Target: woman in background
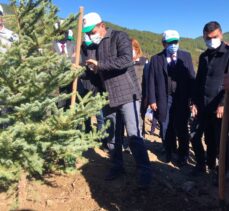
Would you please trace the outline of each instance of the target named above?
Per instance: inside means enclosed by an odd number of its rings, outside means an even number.
[[[143,53],[139,43],[136,39],[131,39],[133,51],[133,58],[136,75],[137,75],[138,83],[142,93],[141,110],[141,117],[140,124],[143,137],[145,134],[145,127],[144,120],[145,116],[148,106],[148,99],[147,101],[148,96],[147,91],[148,93],[148,67],[149,65],[148,60],[147,58],[143,56]],[[157,121],[155,118],[153,118],[152,123],[151,130],[150,134],[154,133]]]

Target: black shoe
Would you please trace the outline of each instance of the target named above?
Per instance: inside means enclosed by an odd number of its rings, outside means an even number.
[[[111,153],[114,149],[114,144],[110,143],[103,142],[100,148],[102,150],[107,153]]]
[[[105,181],[111,181],[119,178],[125,174],[125,170],[122,168],[118,169],[114,168],[112,168],[106,176],[105,179]]]
[[[192,171],[191,170],[190,176],[195,176],[193,177],[197,176],[200,176],[204,174],[206,174],[206,166],[204,165],[199,165],[197,164]]]
[[[208,165],[208,170],[212,172],[215,171],[217,171],[217,167],[214,163],[213,165]]]
[[[165,161],[167,163],[171,162],[172,160],[172,154],[170,152],[166,152]]]
[[[109,149],[107,145],[106,144],[102,144],[100,147],[100,149],[107,153],[109,153],[110,150]]]
[[[218,186],[218,184],[219,180],[218,182],[219,178],[218,180],[219,176],[218,178],[218,172],[214,170],[209,172],[210,174],[211,179],[212,183],[212,185],[216,186],[217,188]]]
[[[218,182],[219,178],[219,171],[218,166],[214,166],[211,168],[208,167],[208,170],[211,177],[212,183],[214,186],[218,187],[218,184],[219,180]]]
[[[180,157],[177,162],[178,167],[183,167],[187,165],[188,163],[188,159],[185,155],[184,157]]]
[[[131,154],[131,151],[129,147],[125,147],[127,148],[123,148],[123,152],[127,154]]]

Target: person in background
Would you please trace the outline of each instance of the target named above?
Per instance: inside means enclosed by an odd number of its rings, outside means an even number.
[[[144,121],[145,115],[148,105],[147,100],[147,96],[146,92],[147,88],[146,89],[148,77],[148,60],[147,58],[143,56],[143,53],[139,43],[137,40],[132,38],[131,40],[132,44],[133,52],[133,58],[135,71],[140,89],[142,94],[141,106],[140,108],[141,114],[140,125],[142,132],[143,137],[145,134],[145,125]]]
[[[18,35],[16,34],[12,31],[8,29],[4,26],[4,13],[3,8],[0,4],[0,51],[1,53],[5,53],[10,46],[11,46],[13,42],[18,41],[19,39]]]
[[[149,63],[147,58],[143,56],[143,53],[140,45],[138,41],[137,40],[132,38],[131,40],[132,44],[133,52],[133,58],[135,70],[137,77],[139,86],[142,94],[141,107],[140,106],[141,116],[140,123],[142,131],[142,134],[144,137],[145,133],[145,121],[144,123],[145,116],[148,106],[148,85],[149,67]],[[152,113],[153,117],[152,121],[151,130],[151,134],[152,136],[156,127],[157,121],[157,120],[153,114],[153,110]]]
[[[18,35],[12,31],[6,28],[4,24],[4,13],[2,5],[0,5],[0,53],[1,53],[5,54],[10,47],[11,47],[12,43],[18,41],[19,39]],[[0,111],[0,115],[3,115],[12,111],[12,109],[10,108],[4,108]],[[0,128],[6,128],[10,125],[7,123],[8,124],[4,123],[2,124],[0,124]],[[4,102],[0,101],[0,105],[1,104]]]
[[[135,71],[137,78],[140,89],[142,88],[143,72],[145,66],[148,62],[147,58],[143,56],[143,53],[139,43],[137,40],[132,38],[131,41],[132,45],[133,57],[133,61],[135,66]]]
[[[54,41],[53,44],[53,51],[61,55],[66,56],[73,64],[75,61],[75,42],[73,38],[73,34],[72,30],[62,31],[63,38],[60,40]],[[65,111],[66,110],[69,109],[71,104],[71,98],[67,99],[60,102],[58,104],[59,107],[63,107]],[[62,93],[70,94],[72,91],[72,83],[71,83],[67,85],[67,86],[59,88],[59,92]],[[61,20],[56,23],[55,23],[54,27],[57,29],[61,27],[61,24],[63,24],[63,20]]]
[[[90,71],[88,66],[85,67],[87,68],[85,72],[85,73],[81,75],[78,79],[77,88],[78,93],[83,97],[89,92],[92,92],[94,96],[98,93],[102,93],[103,89],[101,85],[101,81],[99,75],[94,73]],[[87,34],[84,34],[84,37],[83,42],[81,48],[81,66],[85,66],[86,61],[90,58],[92,58],[88,53],[87,49],[93,49],[93,42],[92,42]],[[97,126],[97,130],[101,130],[105,122],[102,110],[101,109],[97,115],[96,114]],[[107,152],[111,152],[113,148],[113,146],[108,144],[108,140],[109,139],[105,138],[101,140],[99,140],[102,144],[101,149]],[[86,120],[86,132],[90,132],[92,129],[91,123],[91,119]]]
[[[213,174],[216,172],[217,166],[216,160],[219,152],[219,144],[221,129],[221,123],[224,112],[224,87],[227,88],[227,83],[223,84],[224,74],[229,70],[229,47],[223,41],[223,35],[221,27],[219,23],[215,21],[211,21],[204,26],[203,31],[203,37],[207,47],[207,50],[202,53],[199,58],[199,63],[195,85],[195,94],[193,97],[192,116],[196,118],[195,134],[191,140],[197,163],[194,170],[195,173],[206,173],[206,163],[209,169]],[[202,137],[204,133],[205,141],[207,147],[206,159],[205,156],[205,151],[202,142]]]
[[[172,152],[176,150],[176,137],[178,137],[179,146],[178,151],[178,165],[181,166],[186,165],[189,154],[189,142],[188,121],[190,114],[189,106],[195,74],[190,53],[184,51],[179,49],[179,44],[180,36],[178,32],[174,30],[166,30],[162,36],[162,43],[164,47],[164,50],[151,58],[149,74],[149,103],[152,110],[158,114],[158,119],[160,123],[161,135],[162,141],[164,145],[166,153],[166,162],[170,162],[172,159]]]
[[[140,91],[132,59],[132,47],[131,42],[127,34],[121,31],[117,31],[106,27],[99,14],[95,13],[87,13],[83,19],[83,32],[89,36],[94,45],[94,49],[88,49],[88,54],[94,55],[94,58],[86,60],[86,64],[90,67],[90,71],[97,73],[100,77],[104,89],[108,94],[109,105],[103,109],[104,115],[106,119],[109,118],[114,129],[114,133],[113,135],[115,140],[114,147],[114,151],[112,155],[112,161],[113,165],[105,179],[108,180],[114,180],[121,176],[124,172],[122,151],[123,123],[124,123],[129,139],[129,146],[138,168],[138,187],[144,189],[149,187],[151,180],[151,166],[145,145],[141,135],[139,126],[140,110],[140,106],[139,102],[140,98]]]

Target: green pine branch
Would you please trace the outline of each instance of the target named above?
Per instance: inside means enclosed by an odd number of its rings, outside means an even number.
[[[65,111],[58,107],[58,102],[70,98],[72,94],[59,94],[58,89],[67,85],[83,72],[84,68],[75,69],[67,58],[53,52],[51,47],[53,41],[62,38],[61,33],[74,25],[78,16],[71,15],[59,29],[55,29],[54,24],[58,19],[57,13],[58,9],[49,0],[25,0],[19,1],[12,0],[11,4],[15,11],[15,19],[17,23],[17,32],[19,36],[19,41],[13,43],[5,54],[0,54],[0,166],[0,187],[8,188],[10,184],[17,182],[21,172],[25,172],[30,176],[42,175],[48,172],[59,170],[66,171],[75,169],[75,162],[82,154],[87,149],[98,145],[98,140],[104,138],[107,125],[101,131],[97,131],[95,127],[90,133],[86,133],[85,122],[100,111],[103,106],[107,104],[107,95],[95,95],[89,93],[82,99],[77,92],[77,102],[74,109]]]

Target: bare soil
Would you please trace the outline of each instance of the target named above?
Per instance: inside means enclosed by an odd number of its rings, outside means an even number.
[[[136,168],[131,154],[124,153],[124,158],[126,171],[126,175],[117,180],[109,182],[103,180],[110,167],[109,155],[100,149],[91,149],[84,153],[84,159],[77,163],[78,171],[69,175],[48,175],[41,181],[28,180],[23,182],[19,188],[19,191],[0,192],[0,211],[16,210],[57,211],[103,211],[107,210],[112,211],[191,211],[199,211],[220,210],[218,204],[218,187],[213,184],[213,175],[210,173],[196,177],[190,173],[194,165],[193,154],[191,151],[189,163],[186,167],[179,168],[176,163],[164,163],[164,155],[162,151],[162,145],[159,138],[155,136],[147,135],[146,140],[148,151],[152,165],[153,177],[152,185],[148,191],[141,191],[136,188]],[[227,183],[227,196],[229,200],[228,192],[229,188]]]

